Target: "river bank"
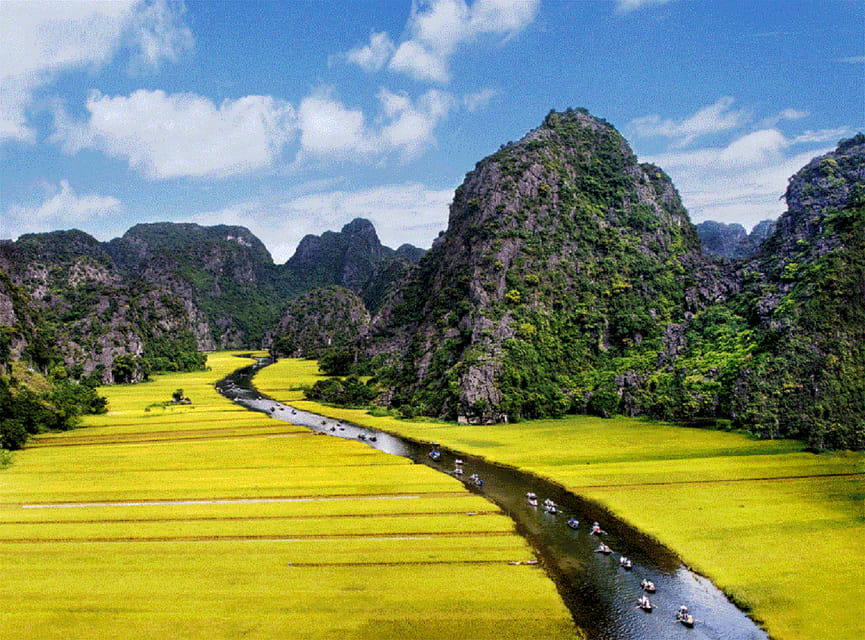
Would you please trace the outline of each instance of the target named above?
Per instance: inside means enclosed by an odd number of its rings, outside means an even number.
[[[819,638],[846,640],[865,636],[860,604],[865,582],[861,571],[865,525],[862,508],[864,455],[858,453],[810,454],[796,441],[757,441],[740,434],[686,428],[640,420],[581,417],[490,426],[462,425],[371,416],[365,411],[327,407],[304,400],[299,387],[313,383],[318,375],[315,362],[285,360],[263,370],[255,379],[257,388],[297,407],[372,428],[378,428],[531,471],[602,505],[673,550],[700,573],[708,576],[767,629],[772,638],[796,640]],[[827,622],[825,611],[834,612]]]

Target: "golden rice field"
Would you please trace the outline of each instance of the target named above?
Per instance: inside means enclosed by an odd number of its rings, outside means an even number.
[[[378,452],[360,443],[315,436],[308,431],[238,407],[217,394],[212,383],[247,362],[227,353],[210,355],[208,372],[161,376],[146,384],[103,388],[110,402],[108,415],[88,417],[83,429],[39,436],[0,475],[0,636],[20,639],[197,638],[573,638],[578,634],[555,588],[541,568],[523,563],[533,558],[532,551],[496,507],[469,492],[458,481],[417,464]],[[194,402],[189,406],[164,405],[178,387]]]
[[[865,453],[811,454],[796,441],[759,441],[742,434],[693,429],[637,419],[618,418],[607,420],[581,416],[490,426],[463,426],[426,420],[408,421],[370,415],[364,411],[327,407],[303,400],[299,388],[315,381],[319,375],[315,361],[284,360],[259,372],[254,382],[260,390],[303,409],[427,441],[437,441],[450,448],[534,472],[599,503],[674,550],[689,566],[710,578],[744,608],[777,640],[861,640],[865,635]]]

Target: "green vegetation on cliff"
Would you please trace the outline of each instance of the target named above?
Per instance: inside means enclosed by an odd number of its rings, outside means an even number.
[[[865,135],[842,141],[836,151],[813,161],[792,179],[787,194],[789,210],[753,256],[738,262],[716,259],[701,252],[698,236],[669,178],[657,167],[638,163],[622,137],[609,124],[580,110],[549,114],[542,126],[479,163],[455,194],[448,227],[373,324],[365,349],[368,372],[389,389],[381,399],[409,415],[424,414],[473,422],[494,422],[573,413],[642,415],[686,421],[706,419],[746,429],[764,437],[801,437],[816,449],[865,447],[865,282],[863,240],[865,236]]]

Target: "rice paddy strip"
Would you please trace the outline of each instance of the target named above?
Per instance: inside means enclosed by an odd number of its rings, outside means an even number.
[[[313,436],[307,431],[237,407],[217,394],[212,383],[245,363],[229,353],[209,357],[210,372],[161,377],[145,385],[108,387],[110,414],[88,418],[85,429],[37,437],[33,446],[16,453],[14,464],[0,474],[0,607],[3,629],[15,629],[15,638],[278,638],[439,638],[445,635],[478,638],[573,638],[578,634],[550,579],[532,561],[532,551],[514,531],[512,523],[491,504],[467,491],[458,481],[357,443]],[[193,406],[163,405],[177,387],[193,400]]]
[[[444,446],[537,473],[603,505],[639,529],[659,539],[735,599],[778,640],[848,640],[865,637],[865,618],[862,614],[862,596],[865,592],[865,544],[865,454],[848,452],[815,455],[804,451],[802,443],[787,440],[759,441],[742,434],[685,428],[646,420],[619,418],[605,420],[583,416],[500,425],[458,425],[427,420],[408,420],[371,416],[365,411],[322,406],[302,399],[301,385],[309,385],[321,377],[314,361],[284,360],[259,372],[254,382],[262,392],[306,410]]]

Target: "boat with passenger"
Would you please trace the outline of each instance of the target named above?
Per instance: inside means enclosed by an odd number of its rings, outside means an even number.
[[[645,591],[649,593],[656,593],[656,587],[653,581],[644,578],[641,582],[641,588]]]
[[[682,605],[677,612],[676,616],[676,620],[682,624],[687,627],[694,627],[694,620],[693,616],[689,612],[687,606]]]
[[[535,493],[533,492],[528,492],[526,495],[527,502],[530,506],[537,507],[538,505],[537,497]]]
[[[625,569],[628,570],[632,569],[633,565],[632,561],[628,558],[624,556],[621,556],[620,561],[620,566]]]
[[[579,525],[579,521],[578,520],[574,518],[570,518],[567,522],[567,524],[570,528],[575,530],[577,529]]]
[[[544,508],[546,512],[552,515],[556,515],[558,511],[557,510],[557,506],[553,500],[547,498],[544,502]]]
[[[612,553],[612,549],[610,547],[603,543],[601,543],[595,550],[596,553],[601,553],[605,555],[608,555]]]
[[[638,600],[637,607],[645,611],[650,612],[653,610],[653,606],[649,599],[647,595],[643,594]]]
[[[590,535],[606,535],[606,531],[602,530],[598,522],[597,521],[593,523],[590,533]]]

